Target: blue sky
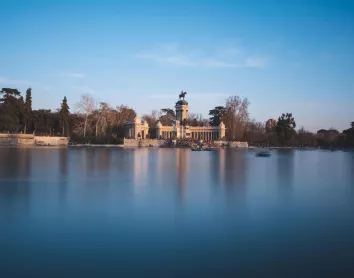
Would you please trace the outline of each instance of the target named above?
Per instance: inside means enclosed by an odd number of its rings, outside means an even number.
[[[14,87],[24,92],[29,85],[33,88],[33,108],[58,108],[62,99],[66,94],[72,111],[83,93],[91,93],[97,100],[109,102],[113,106],[126,104],[134,108],[140,116],[158,108],[173,107],[181,90],[188,91],[189,112],[202,113],[206,118],[209,109],[217,105],[223,105],[229,95],[247,96],[250,102],[250,117],[260,121],[276,118],[283,112],[292,112],[298,125],[314,131],[321,128],[335,127],[341,130],[349,127],[349,123],[354,120],[354,5],[349,1],[265,1],[195,1],[191,0],[169,1],[31,1],[1,0],[0,5],[3,15],[0,27],[1,40],[0,49],[0,87]]]

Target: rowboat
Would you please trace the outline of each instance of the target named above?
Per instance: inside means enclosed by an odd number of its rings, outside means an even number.
[[[257,153],[256,152],[256,157],[270,157],[271,155],[272,154],[268,151],[261,151]]]

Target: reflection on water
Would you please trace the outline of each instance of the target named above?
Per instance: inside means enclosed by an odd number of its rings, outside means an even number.
[[[186,149],[153,149],[143,148],[123,150],[117,149],[60,149],[40,148],[32,149],[1,148],[0,155],[0,270],[3,277],[246,277],[308,277],[310,272],[312,277],[350,277],[354,272],[352,261],[354,257],[354,159],[350,152],[337,152],[284,150],[275,151],[271,158],[257,158],[252,150],[227,149],[210,152],[192,152]]]
[[[188,150],[182,149],[178,149],[175,155],[175,180],[177,181],[177,185],[178,197],[182,205],[185,201],[186,195],[185,197],[185,192],[187,184],[187,177],[189,165],[189,159],[190,151]]]
[[[287,202],[288,202],[291,197],[291,192],[293,184],[294,174],[293,175],[294,167],[294,158],[295,154],[293,149],[285,150],[279,149],[277,155],[277,171],[278,179],[279,193],[279,197],[280,201]]]
[[[58,197],[59,201],[64,203],[66,201],[68,186],[68,163],[69,165],[68,158],[68,150],[66,149],[62,149],[60,150],[59,151],[59,177],[58,179],[64,181],[60,184]]]

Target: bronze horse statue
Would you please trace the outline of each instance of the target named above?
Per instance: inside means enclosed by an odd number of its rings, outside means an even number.
[[[183,92],[183,89],[182,91],[179,95],[179,99],[183,98],[184,101],[185,98],[185,94],[186,96],[187,92]]]

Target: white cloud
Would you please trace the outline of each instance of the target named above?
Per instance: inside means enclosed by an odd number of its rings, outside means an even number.
[[[32,82],[25,80],[17,80],[9,78],[4,77],[0,77],[0,84],[9,85],[24,85],[29,84]]]
[[[68,77],[77,78],[83,78],[84,76],[84,74],[80,73],[68,73],[66,74]]]
[[[48,91],[52,89],[52,87],[42,83],[38,82],[31,81],[27,80],[23,80],[13,79],[5,77],[0,77],[0,84],[7,86],[33,86],[34,89],[39,89],[43,90]]]
[[[73,89],[77,91],[80,91],[81,93],[88,94],[95,94],[95,90],[94,90],[91,88],[87,86],[73,86]]]
[[[139,54],[135,57],[142,59],[150,60],[158,63],[165,64],[171,64],[179,66],[196,66],[196,64],[187,57],[183,55],[179,54],[173,55],[169,55],[149,54]]]
[[[192,50],[185,54],[186,51],[181,51],[176,44],[171,45],[169,44],[164,47],[160,47],[152,51],[138,54],[134,56],[139,59],[149,60],[160,64],[189,67],[214,68],[265,68],[267,60],[261,57],[249,57],[245,55],[241,55],[241,51],[236,48],[228,48],[223,50],[219,49],[213,53],[206,55],[204,51],[200,51]],[[204,52],[204,55],[200,54]]]
[[[260,68],[264,68],[266,65],[267,60],[264,58],[257,58],[253,57],[255,58],[248,58],[246,59],[246,63],[247,67]]]
[[[174,99],[176,98],[176,94],[152,94],[154,95],[149,95],[149,98],[156,99]]]

